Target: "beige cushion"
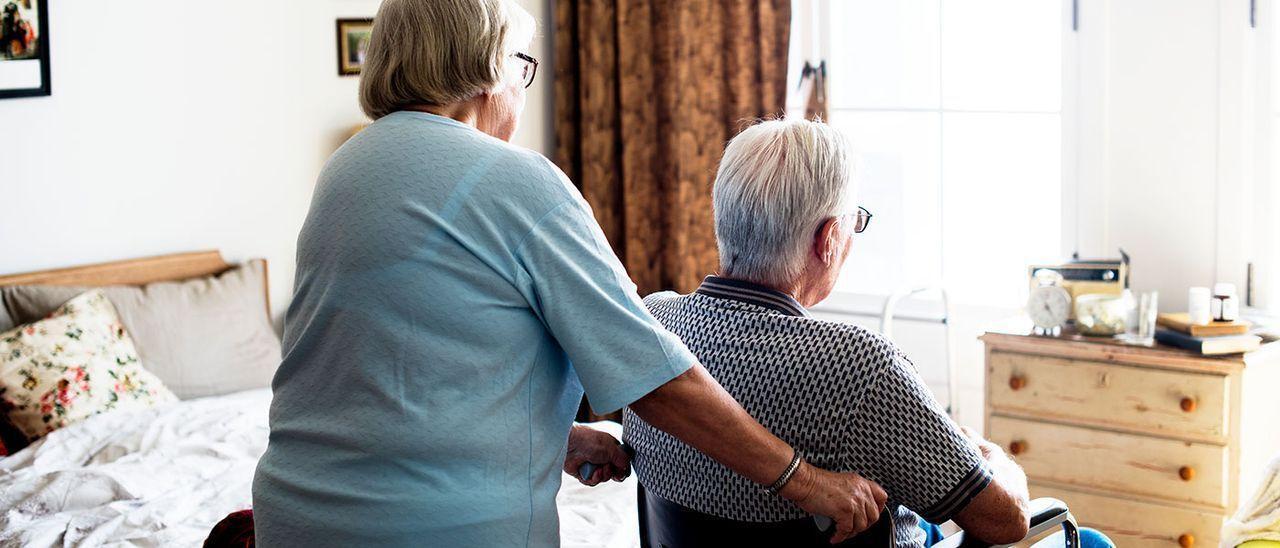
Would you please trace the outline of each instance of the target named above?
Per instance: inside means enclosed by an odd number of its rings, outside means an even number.
[[[72,298],[47,318],[0,333],[0,396],[10,421],[29,438],[35,438],[93,415],[111,410],[140,410],[175,401],[176,397],[141,364],[134,344],[112,305],[100,290],[93,290]]]
[[[0,331],[7,331],[15,327],[15,324],[10,317],[6,308],[0,301]]]
[[[181,399],[224,394],[247,389],[267,387],[280,361],[280,343],[271,325],[266,310],[264,261],[252,261],[217,276],[174,282],[161,282],[140,286],[112,286],[100,288],[117,310],[125,327],[132,336],[143,363]],[[28,323],[44,316],[86,288],[51,286],[12,286],[0,288],[0,296],[16,324]]]

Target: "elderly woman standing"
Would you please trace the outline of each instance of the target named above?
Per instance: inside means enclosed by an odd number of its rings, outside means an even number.
[[[588,461],[604,465],[586,483],[624,476],[630,463],[615,439],[571,423],[584,388],[595,410],[605,413],[627,405],[654,425],[698,448],[749,480],[793,501],[807,512],[835,517],[843,538],[867,526],[878,515],[884,492],[858,475],[825,472],[806,463],[789,446],[763,429],[710,377],[684,345],[649,316],[577,189],[539,154],[509,145],[538,62],[519,50],[531,41],[534,21],[510,0],[385,0],[376,19],[361,85],[361,106],[376,121],[337,151],[323,169],[298,244],[296,290],[286,320],[283,361],[273,383],[270,443],[254,478],[256,538],[264,545],[322,545],[551,546],[559,544],[555,500],[561,473]]]

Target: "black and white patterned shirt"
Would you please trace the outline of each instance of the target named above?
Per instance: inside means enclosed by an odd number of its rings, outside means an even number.
[[[657,293],[643,300],[657,319],[684,341],[714,378],[763,426],[796,448],[808,462],[831,471],[854,471],[880,484],[888,494],[897,546],[923,546],[924,535],[917,525],[917,515],[937,524],[950,519],[987,485],[992,477],[978,451],[940,408],[909,360],[891,343],[878,334],[858,326],[815,319],[789,295],[755,284],[710,275],[693,294]],[[762,488],[673,437],[653,427],[629,411],[624,416],[625,440],[637,451],[633,464],[640,482],[654,495],[701,512],[739,521],[772,522],[804,518],[806,514],[787,500],[763,492]]]

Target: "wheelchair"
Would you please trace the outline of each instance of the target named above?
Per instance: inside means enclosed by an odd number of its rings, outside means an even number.
[[[880,518],[872,527],[852,538],[835,545],[829,543],[830,529],[822,530],[813,518],[776,523],[746,523],[713,516],[689,509],[646,492],[643,487],[638,486],[637,494],[640,526],[640,544],[642,548],[691,548],[711,546],[740,547],[823,547],[858,548],[894,546],[894,526],[887,511],[881,514]],[[1078,526],[1065,503],[1048,497],[1030,500],[1030,525],[1028,535],[1018,542],[1031,541],[1061,528],[1064,532],[1066,548],[1078,548],[1080,544]],[[948,536],[934,544],[933,548],[973,548],[998,546],[985,543],[961,531]]]

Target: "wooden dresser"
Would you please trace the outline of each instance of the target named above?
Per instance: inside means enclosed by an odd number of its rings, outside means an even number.
[[[1170,347],[1135,347],[1071,334],[1042,338],[1017,329],[984,334],[986,369],[986,437],[1004,447],[1027,472],[1033,497],[1049,496],[1065,500],[1080,523],[1102,530],[1123,547],[1218,546],[1220,525],[1235,511],[1241,498],[1253,495],[1267,461],[1280,452],[1280,343],[1269,344],[1252,354],[1210,358]]]

